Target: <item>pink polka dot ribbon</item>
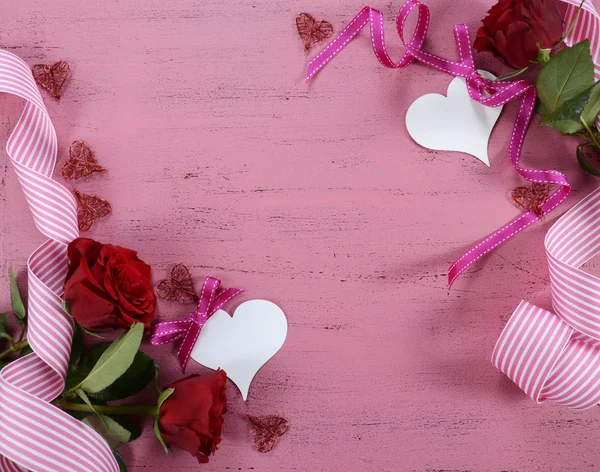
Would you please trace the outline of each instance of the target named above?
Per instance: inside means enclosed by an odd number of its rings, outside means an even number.
[[[428,30],[430,17],[428,6],[416,0],[409,0],[400,9],[396,19],[398,33],[405,48],[404,54],[397,63],[393,62],[388,53],[385,45],[383,16],[378,10],[365,6],[354,18],[308,65],[306,80],[310,80],[322,69],[368,24],[370,28],[372,46],[375,54],[382,65],[389,68],[405,68],[416,60],[436,69],[454,76],[465,78],[469,94],[474,100],[487,106],[496,107],[517,99],[521,101],[510,139],[509,152],[509,159],[516,171],[523,177],[532,182],[553,185],[555,189],[543,205],[540,214],[532,211],[525,212],[476,244],[450,266],[448,276],[449,287],[466,270],[479,259],[529,226],[562,203],[570,193],[571,189],[566,177],[556,170],[539,170],[520,166],[520,155],[527,130],[532,116],[536,98],[536,88],[522,80],[508,82],[487,80],[478,73],[475,67],[467,25],[458,25],[454,27],[454,36],[460,59],[456,61],[450,61],[421,50]],[[404,35],[404,25],[412,10],[417,10],[418,17],[415,29],[410,40],[406,41]]]
[[[503,331],[492,354],[492,363],[510,378],[528,395],[537,402],[550,401],[575,409],[586,409],[600,403],[600,278],[582,270],[581,266],[600,252],[600,189],[593,192],[563,216],[548,232],[545,239],[545,245],[549,268],[552,297],[553,314],[522,300]]]
[[[199,297],[197,310],[189,314],[186,318],[179,320],[161,322],[155,325],[150,341],[154,345],[160,345],[169,343],[177,340],[183,338],[177,353],[183,373],[184,373],[191,354],[191,353],[203,327],[207,321],[213,314],[224,306],[230,300],[244,291],[242,290],[233,288],[225,289],[220,286],[221,280],[211,277],[206,277]]]
[[[90,427],[50,404],[64,389],[73,333],[72,321],[62,308],[63,286],[68,264],[67,247],[69,242],[78,236],[78,229],[75,200],[68,190],[52,179],[57,153],[56,133],[29,67],[24,61],[9,52],[0,50],[0,92],[17,96],[25,100],[24,110],[8,141],[6,149],[11,160],[39,231],[49,239],[32,254],[28,261],[28,340],[34,352],[9,364],[0,373],[0,472],[26,471],[45,472],[85,471],[92,472],[119,472],[119,467],[107,443]]]

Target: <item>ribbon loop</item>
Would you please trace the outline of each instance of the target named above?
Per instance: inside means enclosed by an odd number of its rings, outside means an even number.
[[[242,290],[232,288],[226,289],[220,288],[221,280],[208,276],[204,281],[198,302],[197,310],[189,314],[185,319],[179,320],[160,322],[155,326],[150,339],[151,344],[156,345],[160,345],[170,343],[182,338],[184,338],[178,350],[177,354],[183,373],[185,371],[190,355],[203,327],[207,321],[213,314],[224,306],[229,300],[243,292]]]
[[[458,24],[460,25],[455,25],[454,30],[455,41],[461,64],[476,72],[473,54],[468,27],[466,24]]]
[[[57,139],[54,127],[28,65],[21,58],[0,49],[0,92],[18,96],[25,100],[24,111],[9,138],[6,148],[15,170],[37,227],[49,239],[32,253],[28,261],[28,339],[34,353],[13,361],[0,372],[0,472],[11,472],[28,470],[38,472],[77,470],[95,472],[119,472],[119,467],[107,442],[90,427],[49,403],[64,390],[73,333],[73,323],[62,307],[63,284],[68,268],[67,244],[78,236],[76,203],[71,193],[52,178],[56,161]]]
[[[509,160],[517,172],[526,179],[533,182],[557,186],[541,208],[542,212],[525,212],[476,244],[451,265],[448,271],[448,282],[449,288],[457,278],[474,263],[500,245],[551,211],[564,201],[570,193],[571,189],[566,177],[558,171],[525,168],[520,165],[520,155],[536,101],[536,90],[534,86],[522,80],[507,82],[487,80],[476,69],[467,25],[462,24],[454,26],[454,36],[460,61],[451,61],[426,52],[421,49],[428,31],[430,16],[428,7],[417,0],[408,0],[400,9],[396,19],[398,34],[405,47],[404,55],[398,63],[392,62],[385,45],[383,15],[378,10],[365,6],[354,18],[308,65],[306,79],[307,83],[326,65],[369,23],[372,45],[376,56],[383,66],[390,68],[404,68],[416,60],[441,71],[465,79],[469,95],[476,101],[486,106],[497,107],[519,98],[521,103],[512,132],[509,147]],[[405,23],[411,11],[416,8],[418,12],[417,23],[410,42],[406,43],[404,36]]]
[[[545,243],[549,267],[553,309],[556,315],[525,302],[520,304],[503,331],[492,356],[492,363],[537,402],[550,401],[575,409],[586,409],[600,403],[600,278],[581,270],[580,266],[600,252],[600,189],[593,192],[563,216],[547,233]]]

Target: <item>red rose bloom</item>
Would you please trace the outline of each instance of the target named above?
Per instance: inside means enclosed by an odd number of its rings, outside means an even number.
[[[65,284],[64,297],[72,315],[82,327],[88,330],[127,328],[135,322],[142,322],[148,329],[155,313],[156,301],[151,284],[151,268],[137,257],[137,252],[119,246],[105,245],[86,238],[78,238],[68,245],[68,255],[70,262]]]
[[[542,49],[548,49],[554,47],[562,37],[563,19],[555,0],[500,0],[488,11],[488,15],[483,21],[483,26],[478,29],[474,47],[479,51],[490,51],[505,63],[517,69],[525,68],[530,65],[530,61],[536,60],[538,53],[538,41]]]
[[[191,375],[174,383],[168,387],[176,389],[160,407],[159,416],[159,426],[162,438],[170,445],[184,449],[197,458],[199,463],[207,463],[209,455],[214,454],[221,439],[221,431],[224,420],[222,416],[226,411],[226,373],[220,370],[210,375],[206,376]]]

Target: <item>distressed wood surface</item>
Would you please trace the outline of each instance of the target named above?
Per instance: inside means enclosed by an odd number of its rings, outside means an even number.
[[[59,167],[73,139],[87,140],[109,172],[76,184],[81,191],[100,195],[112,202],[114,214],[94,226],[89,234],[96,239],[135,248],[153,266],[156,283],[167,275],[173,263],[185,262],[199,282],[207,274],[221,277],[225,285],[246,288],[245,299],[265,297],[279,303],[289,317],[289,337],[281,352],[258,373],[246,403],[231,384],[222,446],[208,465],[200,466],[183,450],[165,458],[149,427],[138,441],[122,450],[131,471],[162,470],[253,471],[568,471],[597,470],[600,465],[598,409],[577,413],[549,405],[535,405],[489,363],[493,345],[510,314],[522,297],[549,308],[550,299],[542,236],[557,216],[597,184],[578,169],[574,156],[575,142],[533,122],[522,156],[531,166],[556,168],[566,173],[576,191],[559,213],[527,230],[477,265],[449,292],[446,287],[447,266],[469,245],[518,214],[508,198],[509,190],[523,183],[508,163],[507,150],[516,104],[506,106],[490,142],[491,169],[464,154],[424,150],[409,139],[404,126],[404,112],[414,99],[427,92],[444,93],[451,78],[421,65],[394,72],[382,68],[371,52],[368,34],[363,33],[308,87],[302,80],[307,60],[295,30],[294,16],[304,10],[332,22],[337,32],[363,5],[361,0],[244,1],[20,0],[3,3],[0,44],[32,64],[69,60],[73,72],[60,103],[46,100],[59,136]],[[41,242],[3,148],[1,169],[0,310],[9,310],[7,265],[14,264],[23,280],[26,258]],[[427,49],[454,58],[452,25],[466,21],[474,30],[492,2],[487,0],[429,0],[433,17]],[[254,452],[246,415],[280,414],[291,421],[291,429],[271,454]],[[173,347],[145,348],[159,363],[162,384],[180,378]],[[21,102],[5,96],[0,97],[2,145],[20,113]],[[375,0],[371,5],[384,11],[393,54],[401,51],[391,20],[400,3]],[[186,314],[193,306],[160,302],[159,317],[163,320]],[[483,56],[478,63],[497,73],[501,67]]]

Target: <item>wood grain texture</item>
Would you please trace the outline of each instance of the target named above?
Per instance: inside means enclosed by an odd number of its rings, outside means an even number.
[[[200,466],[182,450],[165,459],[150,429],[123,452],[131,471],[373,471],[592,471],[600,467],[598,410],[579,413],[532,402],[488,362],[495,342],[512,310],[523,297],[549,308],[549,285],[542,243],[545,232],[560,212],[529,229],[478,264],[448,292],[446,282],[447,267],[470,244],[519,214],[508,198],[511,189],[523,184],[508,162],[508,142],[517,104],[506,105],[490,143],[491,169],[471,157],[457,153],[427,151],[411,141],[404,127],[404,113],[412,101],[426,92],[444,92],[451,78],[419,64],[400,71],[384,70],[373,56],[367,33],[363,33],[308,87],[302,81],[307,59],[295,28],[295,15],[303,10],[332,22],[337,32],[363,5],[362,0],[241,1],[21,0],[3,3],[0,46],[20,55],[30,64],[68,60],[73,72],[60,103],[46,100],[59,136],[59,167],[67,160],[69,143],[78,138],[90,143],[107,172],[76,184],[81,191],[100,195],[112,202],[114,214],[92,227],[92,238],[139,249],[141,257],[153,266],[155,282],[167,276],[174,262],[186,263],[198,283],[206,274],[222,277],[224,285],[246,288],[245,299],[265,297],[282,305],[290,324],[289,337],[281,352],[258,373],[246,404],[231,384],[223,444],[208,465]],[[25,259],[41,242],[3,148],[1,165],[0,310],[9,309],[7,266],[12,262],[23,280]],[[578,169],[574,155],[575,143],[536,123],[532,124],[523,152],[524,163],[566,172],[575,190],[563,211],[597,185]],[[475,30],[492,0],[428,1],[434,17],[426,48],[446,57],[455,57],[451,27],[465,21]],[[291,420],[291,428],[272,453],[262,455],[252,449],[247,415],[279,414]],[[160,379],[165,384],[180,377],[173,347],[144,347],[162,365]],[[0,99],[2,144],[17,120],[22,103],[4,95]],[[401,51],[391,20],[400,3],[374,1],[371,5],[385,12],[392,53]],[[159,318],[165,320],[188,313],[192,305],[160,302]],[[503,70],[488,57],[479,57],[479,65],[499,74]]]

